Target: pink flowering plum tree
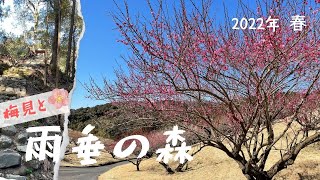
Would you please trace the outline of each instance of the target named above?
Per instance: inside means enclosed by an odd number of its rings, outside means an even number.
[[[136,141],[137,145],[137,147],[134,151],[129,157],[123,158],[123,160],[125,160],[135,165],[137,171],[140,171],[140,165],[143,160],[151,158],[155,153],[157,149],[162,147],[164,146],[166,141],[166,137],[161,133],[156,131],[146,132],[145,132],[141,130],[139,131],[133,131],[130,133],[125,134],[123,138],[127,137],[131,135],[141,135],[148,139],[149,145],[149,149],[147,153],[147,154],[140,158],[137,158],[140,152],[141,152],[142,146],[141,142],[137,140],[129,140],[125,141],[122,147],[122,151],[126,149],[130,146],[133,141]],[[117,157],[116,156],[113,151],[116,145],[120,141],[115,141],[114,143],[110,144],[105,144],[107,152],[115,159],[122,159]]]
[[[301,150],[312,144],[320,141],[319,101],[320,53],[320,37],[319,18],[320,14],[318,1],[278,0],[256,1],[256,9],[251,9],[240,2],[238,6],[238,14],[233,15],[240,21],[242,17],[256,19],[256,29],[243,28],[233,29],[234,21],[226,9],[224,17],[215,16],[210,10],[212,6],[210,2],[182,1],[173,9],[168,9],[169,5],[161,1],[157,4],[148,3],[150,8],[150,17],[132,16],[129,7],[114,15],[114,20],[122,37],[119,41],[129,48],[131,55],[126,59],[128,74],[120,70],[116,72],[117,78],[114,82],[106,81],[103,87],[98,85],[93,80],[86,86],[92,98],[99,99],[105,99],[131,107],[141,106],[157,113],[158,121],[176,124],[195,135],[199,141],[204,145],[222,150],[226,155],[238,163],[244,175],[249,179],[270,180],[280,171],[294,163]],[[301,31],[295,31],[292,22],[292,17],[297,15],[304,16],[305,22]],[[279,155],[279,159],[267,168],[266,163],[270,157]],[[276,28],[271,27],[272,19],[277,19]],[[219,19],[224,22],[218,24]]]

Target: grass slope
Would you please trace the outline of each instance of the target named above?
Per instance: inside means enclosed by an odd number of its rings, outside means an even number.
[[[180,179],[187,180],[210,180],[214,179],[217,180],[244,180],[246,179],[242,173],[237,163],[227,156],[223,151],[210,147],[205,147],[202,151],[195,155],[193,161],[189,162],[188,169],[184,172],[171,175],[167,174],[164,169],[156,160],[156,158],[149,159],[142,162],[140,167],[141,171],[136,171],[135,167],[131,164],[127,164],[116,167],[99,176],[99,180],[119,179],[123,180],[128,179],[142,179],[163,180],[161,179],[172,180]],[[309,146],[301,151],[294,164],[290,166],[286,169],[278,173],[274,178],[276,180],[298,180],[302,179],[307,180],[320,180],[320,146],[315,144]],[[272,150],[266,165],[266,169],[270,168],[272,165],[280,159],[280,154],[278,150]],[[279,123],[274,126],[275,134],[279,134],[284,128],[284,123]],[[283,143],[283,139],[276,144],[278,148]],[[289,136],[292,132],[288,132]]]

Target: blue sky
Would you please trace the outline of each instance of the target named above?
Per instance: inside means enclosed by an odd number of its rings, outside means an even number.
[[[80,83],[88,82],[90,76],[101,83],[102,77],[104,76],[111,80],[114,79],[113,69],[117,66],[116,61],[120,59],[120,55],[126,53],[126,48],[116,41],[119,37],[117,30],[114,30],[115,26],[109,13],[116,7],[112,1],[99,0],[101,1],[81,0],[81,8],[85,23],[85,33],[80,43],[79,54],[77,62],[76,77],[77,84],[72,99],[71,108],[77,108],[98,105],[96,104],[106,103],[102,101],[97,101],[86,98],[87,92]]]
[[[77,68],[76,72],[77,84],[72,99],[71,109],[76,109],[82,107],[94,106],[98,104],[102,104],[107,102],[93,100],[86,98],[87,92],[80,83],[88,82],[90,76],[96,80],[98,84],[102,84],[102,77],[105,77],[110,80],[114,80],[115,78],[113,71],[117,66],[118,62],[121,66],[121,55],[126,55],[129,53],[126,47],[120,43],[116,42],[120,37],[118,31],[114,29],[115,26],[110,13],[116,11],[116,7],[112,0],[81,0],[81,8],[85,23],[85,32],[83,38],[80,43],[79,56],[77,63]],[[132,13],[133,14],[140,13],[148,13],[148,7],[145,0],[127,0]],[[215,15],[222,17],[223,15],[223,10],[222,1],[214,1],[216,2],[212,10]],[[235,0],[226,0],[225,2],[229,11],[234,12],[235,10]],[[123,5],[123,1],[119,0],[118,3]]]

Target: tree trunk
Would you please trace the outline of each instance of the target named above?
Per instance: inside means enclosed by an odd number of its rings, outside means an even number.
[[[47,38],[45,45],[45,49],[46,49],[44,62],[45,66],[44,73],[44,85],[47,86],[48,69],[48,65],[49,55],[48,49],[49,45],[48,40]],[[46,29],[46,38],[49,37],[49,19],[48,15],[49,7],[49,2],[47,2],[46,13],[45,23]]]
[[[74,33],[73,34],[73,43],[72,58],[72,62],[71,75],[72,81],[75,77],[75,72],[76,74],[75,69],[76,64],[77,52],[77,46],[76,46],[77,44],[76,39],[74,35]],[[76,31],[76,25],[74,28],[74,32]]]
[[[187,160],[183,163],[178,165],[178,166],[175,170],[178,172],[182,172],[183,167],[185,167],[185,166],[188,162],[188,160]]]
[[[45,64],[44,69],[44,86],[47,86],[47,82],[48,70],[48,60],[49,56],[48,58],[48,53],[46,50],[45,54],[44,63]]]
[[[247,165],[239,165],[243,168],[241,168],[244,175],[248,180],[270,180],[273,178],[271,177],[270,177],[266,171],[260,171],[255,168],[250,164],[245,164]]]
[[[55,83],[57,88],[58,84],[58,65],[59,57],[60,39],[60,31],[61,17],[60,0],[54,0],[54,4],[55,20],[55,24],[52,48],[52,58],[50,63],[51,67],[51,71],[54,78],[55,76]]]
[[[159,162],[159,164],[161,164],[166,170],[169,174],[174,174],[175,173],[168,165],[163,162]]]
[[[72,44],[73,40],[74,26],[75,16],[76,4],[76,0],[73,0],[72,8],[71,19],[69,32],[68,43],[68,47],[66,63],[66,73],[67,77],[70,77],[70,70],[71,54],[72,48],[73,42]]]
[[[137,158],[136,163],[136,170],[139,171],[140,171],[140,167],[139,167],[142,160],[141,158]]]
[[[250,180],[269,180],[273,179],[271,178],[266,175],[262,173],[260,174],[253,174],[255,175],[251,174],[244,174],[247,179]]]

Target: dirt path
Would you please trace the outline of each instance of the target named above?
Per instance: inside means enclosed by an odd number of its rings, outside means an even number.
[[[106,172],[114,167],[121,165],[126,164],[126,162],[120,162],[110,165],[103,166],[97,167],[80,168],[70,167],[60,167],[59,174],[59,180],[97,180],[99,175]]]

